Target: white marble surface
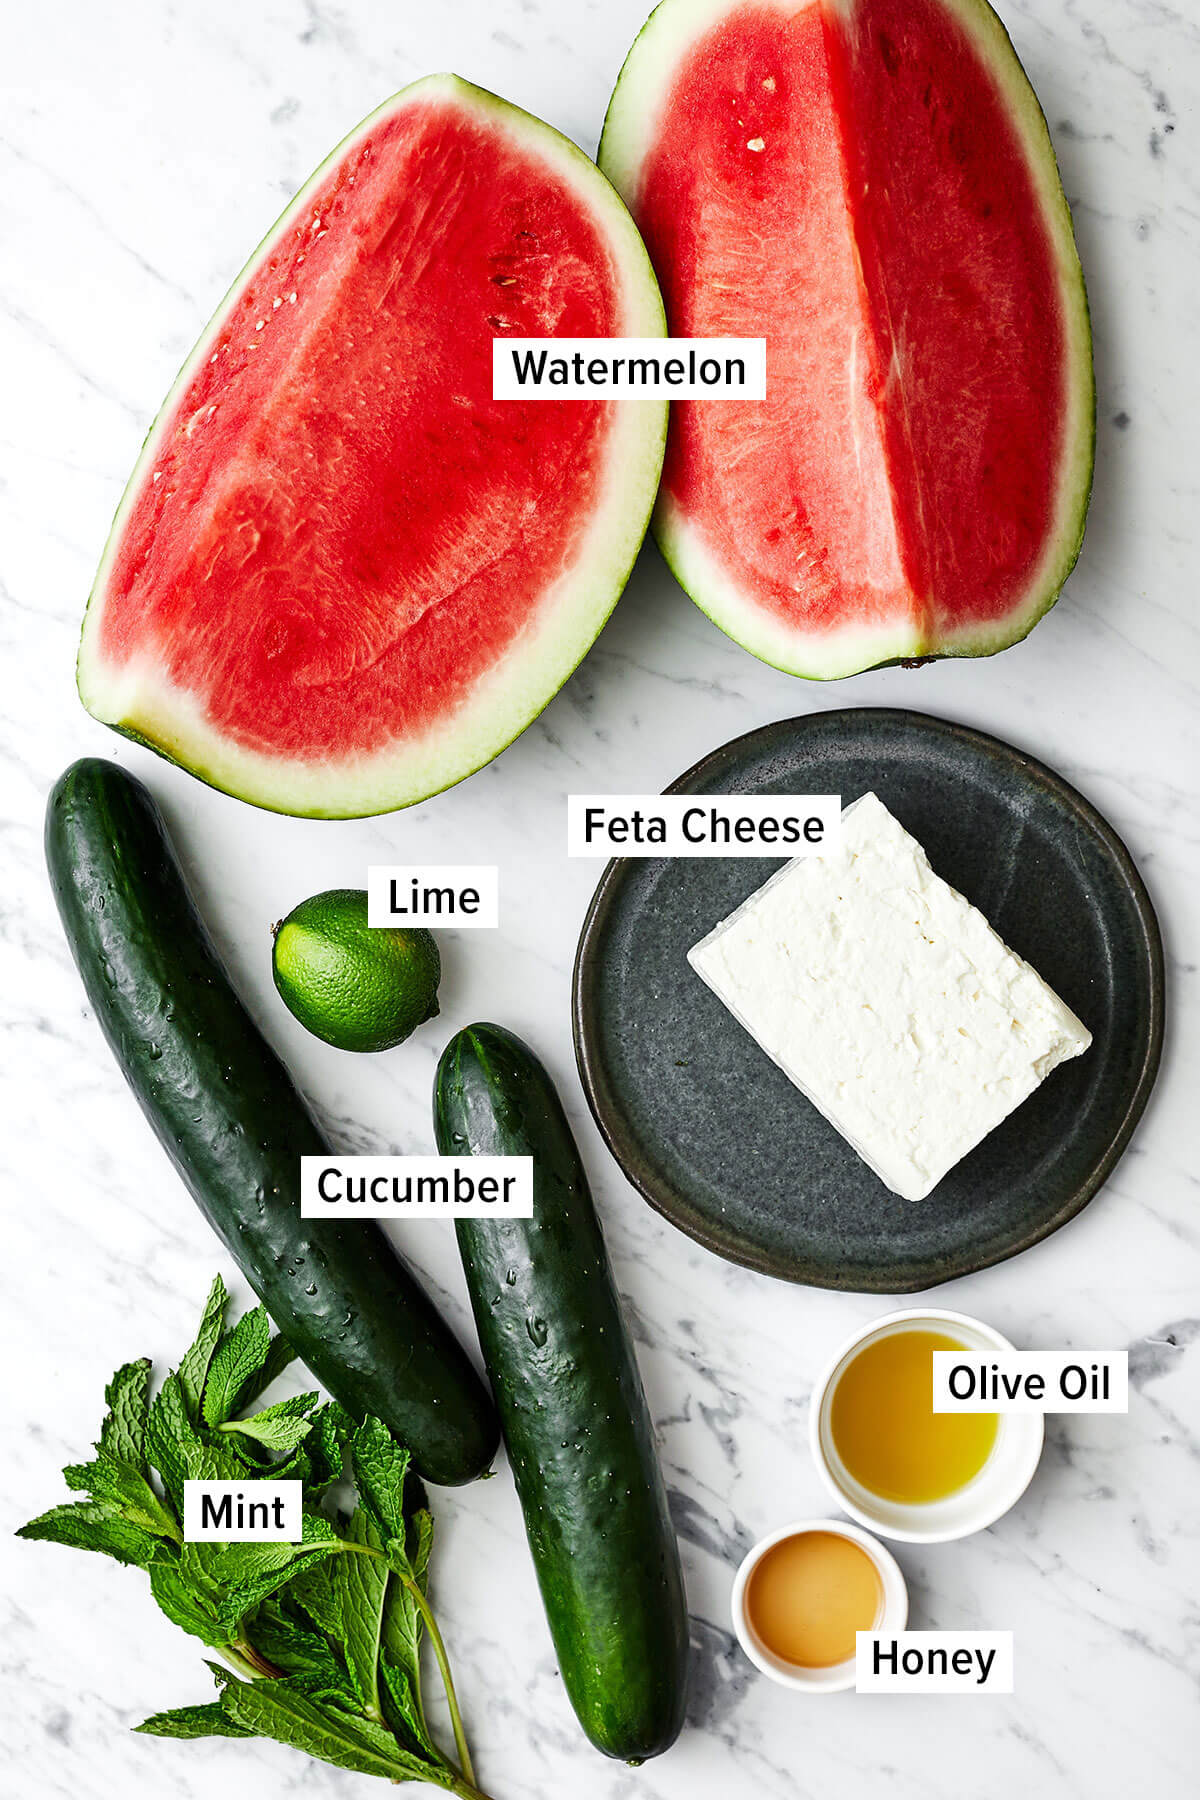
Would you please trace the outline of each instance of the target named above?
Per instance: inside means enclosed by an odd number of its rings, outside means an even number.
[[[1088,1796],[1192,1794],[1197,1743],[1200,1240],[1191,1132],[1196,1107],[1194,811],[1200,404],[1195,298],[1200,232],[1200,28],[1190,0],[1006,0],[1004,11],[1053,125],[1090,285],[1100,392],[1097,487],[1084,554],[1064,599],[1028,642],[990,662],[880,672],[823,690],[792,682],[736,649],[692,607],[648,549],[612,623],[578,675],[518,743],[475,779],[404,816],[333,826],[254,814],[110,735],[81,712],[71,675],[80,610],[120,487],[162,392],[245,253],[329,145],[390,90],[448,65],[547,117],[590,149],[644,0],[451,0],[425,7],[342,0],[42,0],[6,10],[0,52],[0,564],[3,576],[4,881],[0,937],[7,1183],[2,1544],[0,1792],[17,1800],[225,1800],[230,1794],[366,1796],[369,1785],[266,1744],[157,1744],[127,1731],[147,1711],[206,1695],[199,1649],[160,1618],[138,1574],[53,1546],[13,1545],[9,1528],[61,1497],[58,1470],[91,1440],[108,1372],[134,1353],[168,1354],[224,1256],[169,1171],[87,1016],[43,879],[39,819],[47,786],[73,755],[94,750],[139,771],[162,797],[221,943],[267,1028],[345,1144],[425,1149],[437,1029],[381,1060],[350,1060],[304,1036],[269,989],[268,922],[317,887],[358,882],[369,859],[499,861],[508,920],[501,940],[469,933],[448,946],[444,1029],[483,1014],[510,1022],[544,1051],[579,1128],[632,1318],[677,1511],[697,1646],[692,1724],[670,1755],[636,1773],[603,1761],[582,1740],[560,1689],[509,1478],[440,1496],[436,1596],[458,1667],[482,1782],[501,1800],[743,1800],[751,1796]],[[809,1380],[832,1344],[884,1302],[794,1289],[725,1266],[656,1219],[625,1184],[597,1141],[575,1078],[567,1017],[570,958],[597,867],[561,857],[567,788],[655,789],[730,735],[799,710],[871,702],[910,704],[992,729],[1049,760],[1105,810],[1141,862],[1165,924],[1173,1002],[1165,1073],[1133,1148],[1085,1216],[1024,1258],[943,1290],[946,1303],[983,1314],[1024,1346],[1131,1346],[1135,1388],[1129,1417],[1051,1421],[1043,1469],[1018,1510],[980,1538],[902,1556],[918,1623],[1015,1629],[1019,1688],[1011,1699],[796,1698],[753,1677],[726,1630],[731,1567],[756,1533],[823,1505],[804,1439]],[[405,1246],[462,1325],[465,1297],[448,1228],[410,1228]]]

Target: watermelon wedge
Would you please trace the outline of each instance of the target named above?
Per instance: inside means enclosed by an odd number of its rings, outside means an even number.
[[[1054,601],[1078,554],[1091,483],[1095,400],[1086,296],[1068,210],[1043,114],[1000,21],[984,0],[663,0],[631,50],[613,95],[598,159],[637,219],[659,277],[673,334],[767,337],[767,400],[675,404],[654,530],[680,583],[720,627],[761,658],[795,674],[828,679],[899,659],[990,654],[1022,638]]]
[[[621,591],[649,521],[665,441],[666,405],[642,401],[492,401],[493,337],[662,335],[662,303],[640,238],[617,194],[583,153],[543,122],[448,74],[415,83],[371,115],[313,176],[248,265],[190,357],[150,434],[120,507],[85,618],[78,668],[80,694],[91,713],[232,794],[279,812],[340,818],[390,810],[431,796],[488,762],[539,713],[590,647]]]

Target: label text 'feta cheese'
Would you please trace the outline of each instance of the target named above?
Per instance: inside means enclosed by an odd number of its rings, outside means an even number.
[[[798,857],[835,851],[840,843],[841,807],[838,795],[745,797],[718,795],[574,795],[568,795],[567,848],[569,857]]]

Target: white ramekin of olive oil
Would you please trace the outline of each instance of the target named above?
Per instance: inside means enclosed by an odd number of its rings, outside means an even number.
[[[810,1438],[818,1471],[840,1506],[862,1524],[900,1541],[931,1542],[960,1538],[990,1525],[1016,1502],[1032,1478],[1042,1450],[1044,1427],[1040,1414],[933,1412],[933,1356],[935,1352],[1012,1350],[1010,1342],[988,1325],[966,1315],[932,1308],[890,1314],[855,1334],[836,1354],[813,1389]]]

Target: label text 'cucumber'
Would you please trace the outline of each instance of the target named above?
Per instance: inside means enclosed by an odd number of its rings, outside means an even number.
[[[406,1217],[533,1217],[532,1157],[354,1156],[306,1156],[301,1159],[301,1214],[307,1218],[376,1218],[381,1211],[402,1211]]]

